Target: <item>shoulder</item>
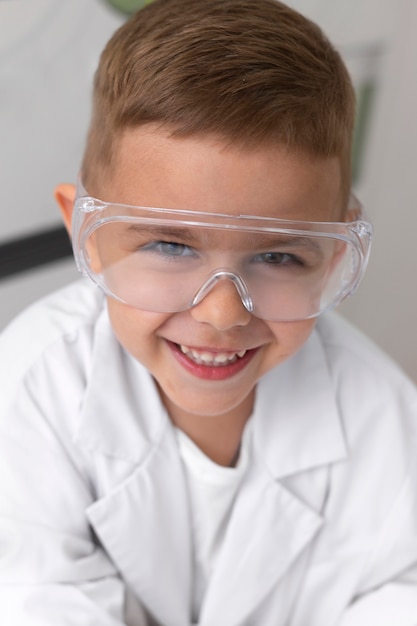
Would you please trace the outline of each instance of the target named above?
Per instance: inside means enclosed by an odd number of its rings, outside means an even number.
[[[103,297],[100,291],[83,278],[54,292],[35,302],[20,313],[7,325],[0,335],[0,341],[5,342],[11,337],[15,338],[16,334],[25,333],[33,342],[38,338],[43,342],[48,338],[74,327],[88,319],[93,319],[102,307]],[[36,324],[37,335],[33,335],[33,324]]]
[[[21,382],[36,366],[39,361],[54,353],[56,359],[62,358],[61,363],[56,363],[61,371],[66,370],[65,353],[78,353],[81,360],[86,351],[86,345],[94,332],[94,327],[103,307],[103,298],[99,291],[85,281],[81,280],[57,291],[33,304],[14,319],[0,335],[0,377],[5,392],[2,396],[3,403],[16,393]]]

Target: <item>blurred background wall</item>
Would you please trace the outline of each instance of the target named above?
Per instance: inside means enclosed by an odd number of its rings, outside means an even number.
[[[52,194],[56,182],[76,180],[90,109],[91,80],[101,49],[114,30],[124,21],[126,15],[109,4],[132,10],[141,0],[0,0],[0,330],[21,309],[53,289],[77,277]],[[355,145],[355,189],[375,227],[374,245],[368,272],[356,295],[341,307],[341,312],[366,332],[417,381],[417,261],[415,240],[417,231],[417,195],[415,189],[417,158],[417,4],[412,0],[291,0],[289,4],[318,22],[342,52],[355,83],[359,106],[357,139]]]

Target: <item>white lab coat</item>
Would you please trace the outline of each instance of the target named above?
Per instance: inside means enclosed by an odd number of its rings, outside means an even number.
[[[147,370],[123,351],[115,339],[99,292],[84,281],[61,291],[27,311],[0,338],[0,621],[2,626],[96,626],[189,625],[193,577],[191,524],[186,483],[173,429]],[[221,552],[201,609],[200,626],[417,626],[417,393],[415,387],[371,344],[335,315],[324,316],[301,352],[268,374],[259,384],[253,420],[253,462],[237,498]]]

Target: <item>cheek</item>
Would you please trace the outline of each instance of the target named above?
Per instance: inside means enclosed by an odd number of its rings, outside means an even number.
[[[164,324],[166,320],[166,315],[147,312],[132,308],[109,297],[107,303],[110,321],[114,332],[121,345],[134,357],[145,364],[148,360],[154,356],[158,345],[158,337],[157,332],[158,328]]]
[[[311,319],[294,322],[272,322],[268,324],[269,328],[275,339],[273,346],[271,358],[275,362],[270,365],[273,366],[293,356],[305,343],[308,339],[316,323],[316,319]]]

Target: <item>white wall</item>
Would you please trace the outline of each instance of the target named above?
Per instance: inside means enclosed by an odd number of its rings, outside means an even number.
[[[114,30],[122,21],[119,15],[109,10],[101,0],[0,0],[0,148],[1,152],[0,185],[2,192],[2,202],[0,206],[0,241],[15,235],[50,226],[60,220],[52,195],[54,187],[61,180],[74,180],[77,173],[90,111],[91,80],[103,45]]]
[[[89,117],[92,76],[100,53],[106,41],[123,20],[119,14],[107,8],[102,0],[0,0],[0,186],[2,197],[0,205],[0,243],[61,224],[60,215],[53,198],[53,189],[58,182],[75,180],[77,174]],[[0,280],[0,329],[25,306],[56,288],[77,278],[77,273],[71,258]]]
[[[402,4],[399,23],[386,60],[365,166],[362,194],[363,199],[375,226],[375,234],[372,258],[366,278],[357,298],[353,298],[346,306],[346,314],[363,328],[397,360],[401,363],[413,378],[417,380],[417,258],[416,250],[417,216],[417,196],[415,188],[417,169],[417,2],[410,0]]]
[[[291,0],[291,4],[317,21],[342,50],[349,64],[353,61],[352,50],[374,43],[383,44],[384,50],[380,65],[379,82],[358,191],[375,226],[375,239],[368,273],[358,293],[341,310],[392,355],[417,381],[417,305],[415,237],[417,230],[417,195],[415,191],[417,136],[417,3],[412,0]],[[52,197],[53,185],[62,180],[75,180],[88,121],[91,78],[101,47],[121,21],[121,17],[109,10],[101,0],[0,0],[0,187],[3,193],[0,208],[0,241],[38,228],[56,224],[59,218]],[[0,328],[23,306],[76,275],[72,262],[68,260],[0,282]]]

